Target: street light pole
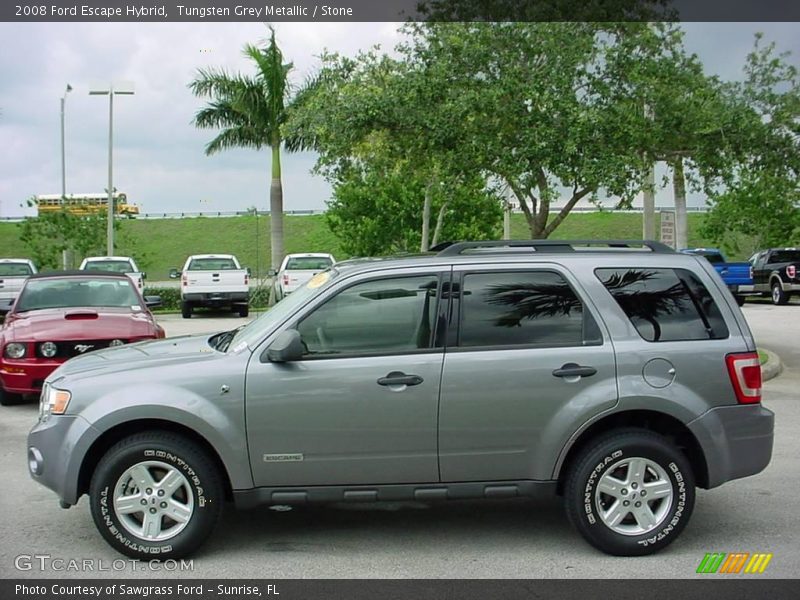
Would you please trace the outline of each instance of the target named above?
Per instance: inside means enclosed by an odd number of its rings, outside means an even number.
[[[108,148],[108,185],[107,190],[108,194],[107,203],[107,256],[114,256],[114,213],[115,211],[113,193],[113,101],[114,93],[112,84],[109,94],[109,125]]]
[[[114,250],[114,218],[115,216],[113,178],[113,96],[119,94],[130,95],[134,95],[133,84],[130,82],[120,82],[115,85],[114,83],[107,85],[93,86],[88,94],[93,95],[109,95],[109,125],[108,148],[108,186],[107,191],[108,195],[107,204],[107,256],[113,256]]]
[[[72,90],[71,85],[67,84],[64,94],[60,99],[61,136],[61,154],[62,196],[62,201],[66,194],[65,156],[65,103],[67,94]]]
[[[65,153],[65,103],[67,94],[72,90],[71,85],[67,83],[64,94],[60,99],[60,114],[61,136],[61,177],[62,205],[66,197]],[[68,259],[67,250],[62,250],[62,268],[66,271]]]

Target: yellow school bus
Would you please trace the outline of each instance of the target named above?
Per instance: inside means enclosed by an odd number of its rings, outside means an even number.
[[[78,215],[87,215],[97,213],[106,209],[108,198],[107,193],[98,193],[94,194],[69,194],[64,197],[58,194],[38,195],[34,197],[39,213],[55,212],[61,210],[62,206],[66,207],[68,212]],[[134,216],[139,214],[139,207],[134,204],[128,204],[126,194],[121,192],[114,192],[114,199],[115,215]]]

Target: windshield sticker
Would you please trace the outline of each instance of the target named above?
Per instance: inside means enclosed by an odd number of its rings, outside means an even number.
[[[138,305],[132,305],[131,307],[132,311],[141,311],[141,307]]]
[[[248,346],[247,343],[243,341],[235,347],[233,348],[232,352],[234,353],[238,353],[249,347]]]
[[[310,289],[314,289],[320,287],[326,283],[330,278],[330,272],[326,271],[318,274],[311,279],[306,286]]]

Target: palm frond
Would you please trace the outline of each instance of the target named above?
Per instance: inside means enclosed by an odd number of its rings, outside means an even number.
[[[225,129],[206,145],[205,151],[207,155],[212,155],[226,149],[237,148],[247,148],[260,149],[268,145],[259,132],[247,127],[235,127]]]

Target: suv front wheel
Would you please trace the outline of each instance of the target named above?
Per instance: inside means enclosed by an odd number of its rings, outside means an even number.
[[[695,484],[692,469],[687,459],[675,446],[662,436],[645,430],[619,430],[597,439],[583,450],[572,464],[565,487],[565,501],[569,520],[591,545],[609,554],[623,556],[647,555],[659,551],[673,541],[687,524],[693,509],[695,496]]]
[[[138,559],[180,558],[196,550],[212,532],[221,511],[224,493],[219,471],[205,451],[187,438],[168,432],[152,431],[127,437],[117,443],[103,456],[92,477],[89,494],[92,516],[99,531],[110,545],[123,554]]]

